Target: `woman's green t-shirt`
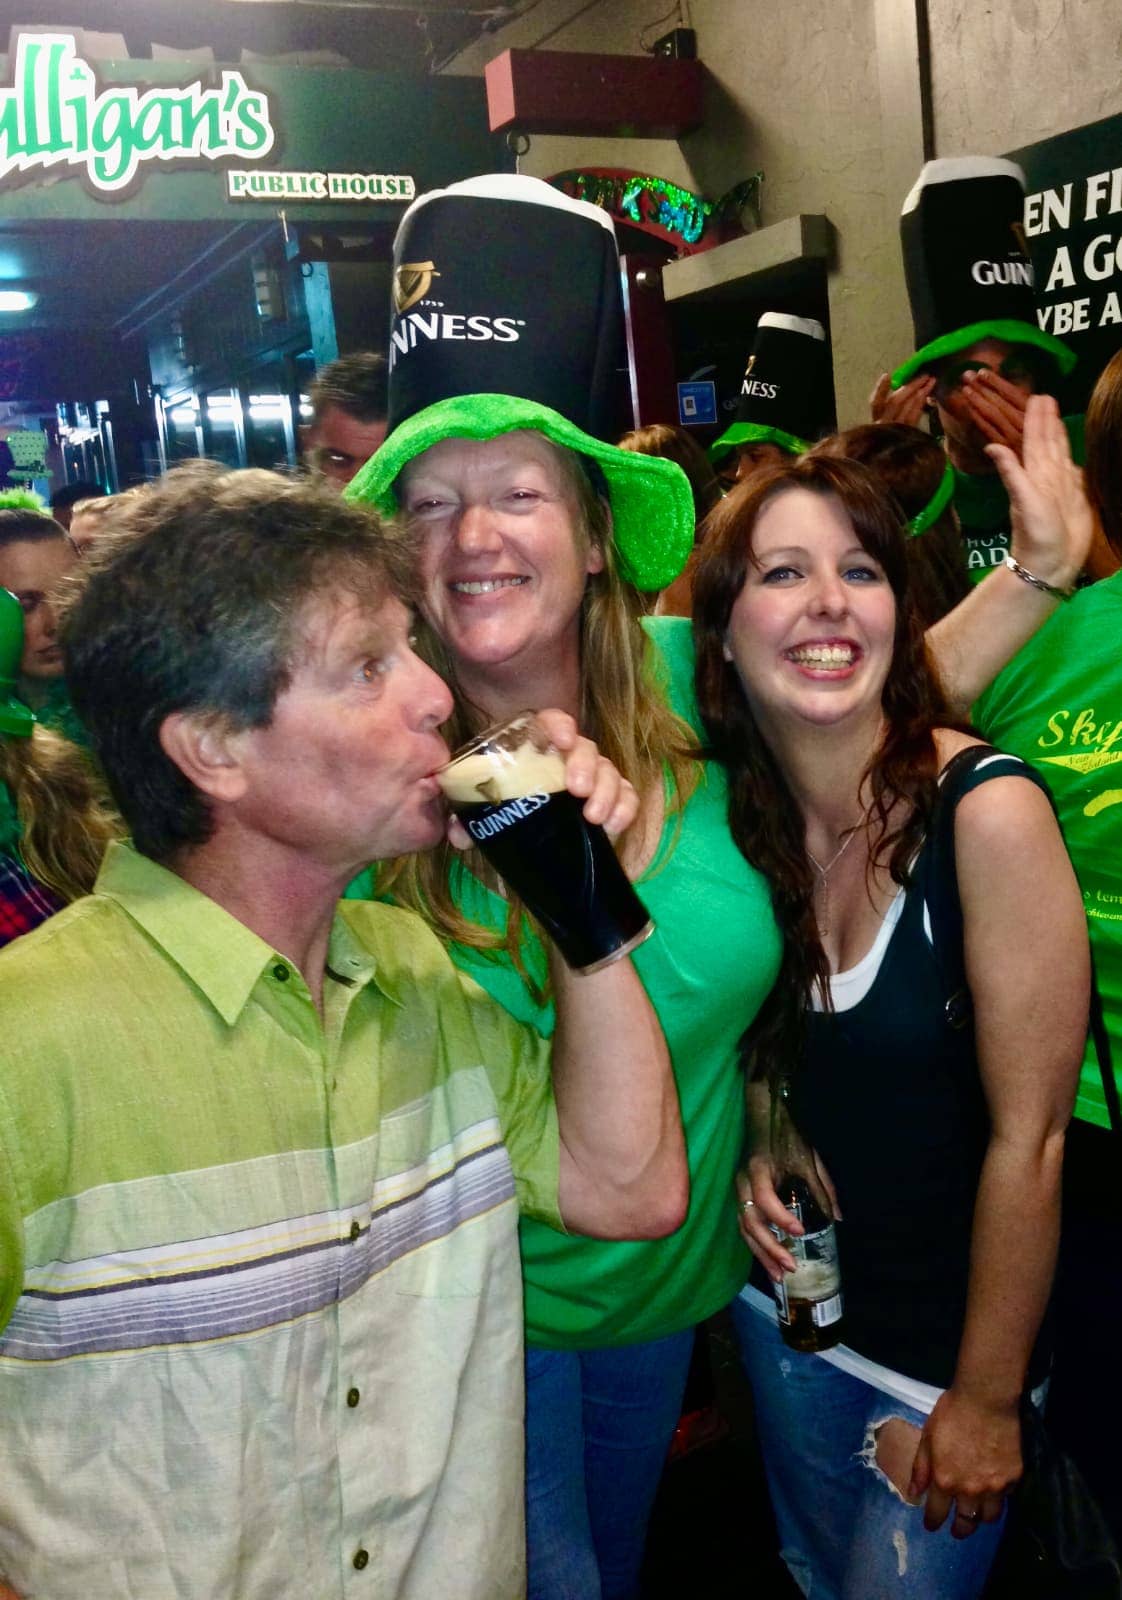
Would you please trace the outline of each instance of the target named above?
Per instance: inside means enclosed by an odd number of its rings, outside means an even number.
[[[559,1348],[590,1348],[647,1341],[694,1324],[727,1303],[744,1286],[752,1260],[738,1233],[733,1182],[743,1143],[744,1092],[736,1045],[776,979],[781,949],[767,886],[737,850],[728,832],[726,787],[722,770],[707,763],[680,819],[669,816],[655,860],[637,886],[657,926],[633,958],[666,1034],[677,1078],[691,1177],[688,1219],[675,1234],[659,1241],[611,1242],[564,1234],[527,1219],[521,1226],[527,1337],[531,1343]],[[510,1012],[548,1036],[554,1025],[552,1005],[538,1006],[509,961],[453,945],[452,958]],[[651,618],[644,625],[664,666],[668,702],[696,729],[691,629],[687,619]],[[464,870],[453,885],[460,908],[475,921],[501,927],[505,904]],[[538,980],[545,974],[545,953],[536,941],[527,952],[528,968]]]

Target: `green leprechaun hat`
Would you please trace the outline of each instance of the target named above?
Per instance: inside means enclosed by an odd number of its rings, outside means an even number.
[[[615,550],[622,576],[641,590],[661,590],[680,573],[693,547],[695,516],[690,484],[678,466],[664,459],[620,450],[610,440],[617,435],[616,397],[626,358],[618,257],[614,230],[608,213],[525,175],[491,174],[422,195],[406,211],[395,238],[387,438],[345,492],[391,515],[397,510],[395,484],[404,467],[423,451],[448,438],[490,439],[511,431],[534,429],[598,467],[610,500]]]
[[[1075,366],[1076,356],[1062,341],[1038,327],[1031,261],[1026,250],[1023,222],[1025,179],[1020,167],[1006,159],[970,156],[928,161],[904,203],[900,226],[904,264],[917,348],[892,374],[892,387],[898,388],[931,364],[986,339],[1033,346],[1052,357],[1064,376]]]

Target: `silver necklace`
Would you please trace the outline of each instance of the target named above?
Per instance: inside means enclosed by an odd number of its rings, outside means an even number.
[[[808,859],[816,871],[821,892],[821,908],[818,920],[820,936],[824,939],[830,932],[828,876],[847,849],[859,830],[855,828],[847,834],[844,841],[824,866],[804,844],[804,848]]]

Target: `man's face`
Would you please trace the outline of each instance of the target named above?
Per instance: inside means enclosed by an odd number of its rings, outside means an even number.
[[[56,614],[52,596],[57,585],[75,563],[76,553],[66,538],[51,538],[35,541],[15,541],[0,548],[0,585],[16,595],[24,614],[24,647],[19,670],[24,678],[36,680],[58,679],[63,673],[63,660],[56,641]]]
[[[447,747],[437,731],[452,709],[447,685],[411,650],[409,611],[394,597],[372,606],[349,594],[336,594],[310,603],[304,615],[304,644],[287,688],[278,697],[269,726],[237,734],[232,743],[247,786],[232,808],[242,826],[294,859],[346,878],[370,862],[433,846],[443,837],[445,812],[434,771],[448,759]]]
[[[364,422],[333,406],[328,406],[317,420],[312,423],[306,436],[308,457],[313,469],[341,490],[349,483],[384,440],[387,427],[386,419]]]

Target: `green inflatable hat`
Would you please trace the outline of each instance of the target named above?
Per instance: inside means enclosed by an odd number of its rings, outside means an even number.
[[[622,577],[641,590],[654,591],[666,587],[679,575],[694,545],[695,518],[692,491],[680,467],[666,459],[624,451],[589,434],[548,406],[515,396],[483,393],[457,396],[441,400],[405,419],[388,437],[347,488],[346,497],[371,503],[386,517],[398,512],[395,483],[407,464],[434,445],[451,438],[488,440],[513,431],[532,430],[596,463],[607,482],[613,525],[613,541]]]

